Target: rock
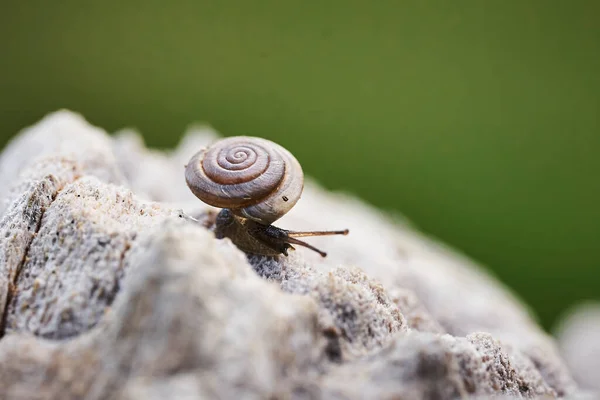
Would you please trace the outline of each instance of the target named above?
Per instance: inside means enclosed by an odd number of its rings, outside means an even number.
[[[379,282],[372,280],[356,267],[336,268],[326,274],[315,269],[294,254],[290,259],[276,260],[267,257],[255,256],[249,257],[249,261],[259,275],[270,281],[277,282],[285,292],[305,295],[313,298],[321,310],[322,326],[326,327],[340,344],[339,355],[333,357],[337,359],[354,357],[366,354],[373,349],[380,348],[393,337],[394,333],[407,330],[407,323],[396,305],[388,296]]]
[[[390,346],[386,346],[382,351],[352,363],[342,365],[332,370],[325,378],[324,389],[326,398],[376,398],[380,399],[403,398],[457,398],[472,395],[490,395],[500,393],[517,398],[524,397],[555,396],[555,392],[545,382],[530,360],[524,357],[512,357],[488,334],[476,333],[463,338],[456,338],[449,335],[437,335],[429,333],[414,332],[397,336]]]
[[[209,233],[183,221],[166,221],[142,235],[138,249],[132,249],[129,279],[125,279],[120,294],[106,311],[101,324],[92,329],[83,326],[81,334],[66,341],[35,338],[24,329],[7,335],[0,342],[0,381],[8,398],[32,398],[34,393],[44,393],[44,398],[78,398],[85,393],[92,399],[112,398],[127,386],[128,382],[151,377],[169,379],[176,375],[192,373],[202,393],[229,398],[262,398],[266,395],[274,395],[298,384],[322,363],[326,339],[318,332],[316,305],[307,298],[286,295],[248,270],[244,258],[225,243],[215,243]],[[252,301],[247,301],[257,292],[263,294]]]
[[[575,307],[567,313],[557,327],[557,335],[560,348],[566,362],[573,374],[577,382],[584,388],[591,391],[595,391],[600,398],[600,303],[594,302],[586,302]]]
[[[63,339],[87,330],[96,324],[117,295],[123,276],[129,267],[127,253],[136,246],[138,234],[161,222],[167,217],[182,217],[181,213],[155,204],[136,201],[131,192],[124,188],[106,184],[91,176],[86,176],[64,186],[51,203],[41,205],[44,211],[34,238],[28,245],[18,278],[14,281],[13,296],[4,317],[6,330],[26,331],[42,337]]]
[[[134,131],[122,131],[113,138],[72,112],[59,111],[20,133],[0,155],[0,195],[2,202],[0,226],[0,386],[3,399],[103,399],[228,398],[355,399],[370,398],[443,399],[500,395],[516,398],[574,398],[583,395],[566,368],[551,337],[543,332],[520,301],[479,266],[420,233],[406,221],[381,213],[348,195],[328,193],[309,179],[302,200],[277,224],[290,230],[350,228],[349,237],[311,238],[311,242],[328,250],[327,259],[300,248],[288,257],[269,258],[242,254],[228,239],[219,240],[202,224],[189,217],[204,218],[214,209],[199,202],[186,188],[182,167],[196,150],[218,136],[211,128],[194,127],[172,153],[148,150]]]

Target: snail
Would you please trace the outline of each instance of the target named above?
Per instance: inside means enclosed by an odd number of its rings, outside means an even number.
[[[335,235],[347,235],[349,230],[300,232],[287,230],[271,225],[277,220],[287,213],[300,199],[304,185],[304,177],[302,169],[296,158],[287,150],[274,142],[256,137],[239,136],[221,139],[193,155],[185,168],[186,183],[193,194],[206,204],[222,209],[217,215],[214,222],[214,232],[216,237],[220,239],[227,237],[239,248],[247,253],[269,256],[288,255],[288,250],[295,250],[293,245],[303,246],[316,252],[326,258],[326,253],[299,239],[301,237]]]

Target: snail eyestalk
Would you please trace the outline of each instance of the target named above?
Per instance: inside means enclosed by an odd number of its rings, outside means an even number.
[[[287,236],[286,241],[287,243],[294,244],[305,247],[319,253],[322,257],[326,257],[327,253],[322,251],[311,245],[303,241],[297,239],[295,238],[302,237],[322,236],[341,235],[347,235],[349,232],[348,228],[344,230],[336,231],[308,231],[304,232],[296,231],[286,231]]]
[[[308,231],[304,232],[296,231],[287,231],[289,237],[303,237],[320,236],[343,235],[348,235],[349,231],[348,229],[344,229],[346,230],[330,231]]]

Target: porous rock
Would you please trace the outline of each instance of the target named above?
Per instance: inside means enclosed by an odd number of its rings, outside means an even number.
[[[277,225],[294,230],[350,228],[348,237],[314,238],[311,242],[328,250],[327,259],[299,248],[288,257],[269,258],[242,254],[228,239],[216,240],[210,230],[190,217],[201,218],[214,210],[195,199],[184,184],[183,167],[193,153],[218,136],[209,127],[193,127],[173,152],[149,151],[134,131],[122,131],[113,138],[69,111],[58,111],[19,133],[0,155],[0,194],[1,200],[0,241],[0,392],[5,399],[155,399],[170,398],[413,399],[502,396],[520,398],[580,396],[579,390],[559,354],[554,340],[542,331],[519,300],[481,268],[459,254],[422,235],[405,220],[382,213],[345,194],[327,192],[309,179],[302,199]]]

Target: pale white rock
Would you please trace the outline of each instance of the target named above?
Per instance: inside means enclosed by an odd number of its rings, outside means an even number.
[[[211,208],[196,200],[186,187],[183,170],[190,156],[219,137],[209,126],[192,127],[174,151],[148,150],[138,134],[130,130],[111,137],[76,114],[60,110],[19,133],[0,155],[0,315],[0,384],[2,399],[161,399],[170,396],[185,399],[215,398],[274,399],[449,399],[461,397],[581,398],[582,394],[560,356],[555,341],[541,330],[525,306],[493,277],[465,257],[418,232],[409,222],[377,210],[346,194],[328,192],[309,179],[300,202],[276,225],[293,230],[350,228],[349,236],[307,239],[328,252],[327,259],[300,247],[288,257],[269,258],[245,255],[227,239],[217,240],[209,229],[189,217],[202,218]]]
[[[573,374],[575,378],[582,387],[591,391],[596,391],[600,398],[600,303],[590,301],[581,304],[569,310],[559,323],[556,329],[556,333],[561,351],[566,362]]]

